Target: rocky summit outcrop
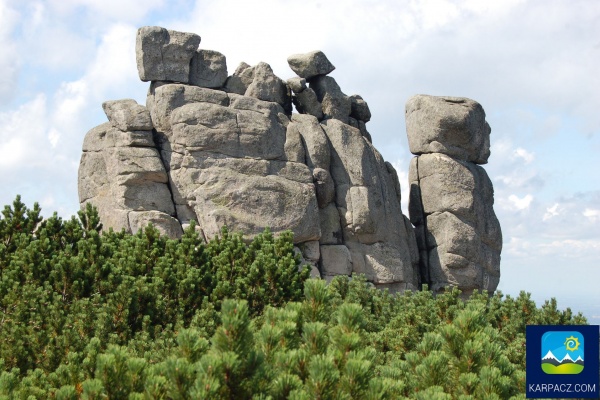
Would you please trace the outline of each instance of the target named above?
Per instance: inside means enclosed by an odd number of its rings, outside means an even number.
[[[500,256],[502,241],[500,226],[493,210],[493,189],[491,181],[483,168],[478,165],[486,163],[490,154],[490,128],[485,119],[485,113],[480,104],[467,98],[441,97],[419,95],[411,98],[406,105],[406,122],[410,151],[418,156],[412,159],[409,170],[410,192],[409,212],[411,221],[415,227],[420,253],[421,281],[429,283],[433,291],[439,291],[448,286],[459,286],[466,296],[474,290],[496,290],[500,275]]]
[[[270,227],[275,233],[291,229],[299,253],[313,268],[313,275],[329,279],[337,275],[365,274],[376,286],[396,291],[419,288],[422,282],[431,283],[436,288],[455,283],[461,288],[466,281],[447,278],[446,265],[421,259],[434,251],[418,218],[431,220],[430,208],[417,210],[413,222],[421,232],[418,245],[414,227],[401,211],[400,184],[395,170],[373,146],[366,125],[372,116],[366,102],[360,95],[346,95],[330,74],[335,68],[322,51],[291,55],[287,61],[297,76],[284,81],[275,75],[268,63],[241,64],[228,76],[225,56],[214,50],[198,49],[200,36],[156,27],[142,27],[137,34],[136,57],[140,80],[150,82],[145,107],[129,99],[104,102],[103,107],[109,121],[89,131],[85,138],[79,172],[79,195],[82,208],[89,202],[98,207],[104,228],[135,232],[149,222],[169,236],[178,237],[191,220],[197,221],[197,230],[207,239],[218,235],[223,225],[251,237]],[[440,144],[454,150],[449,161],[421,161],[431,168],[412,169],[417,185],[433,175],[431,186],[420,184],[421,192],[446,190],[454,194],[454,181],[444,181],[448,189],[435,188],[435,178],[453,174],[435,172],[435,168],[462,170],[459,182],[472,185],[471,211],[493,216],[491,184],[481,168],[469,163],[487,157],[485,136],[478,142],[440,132],[437,136],[410,128],[419,141],[417,153],[427,155]],[[473,249],[472,262],[483,263],[496,248],[494,223],[482,222],[452,210],[443,215],[440,197],[432,206],[441,217],[428,225],[441,230],[471,228],[473,239],[465,237],[434,247],[449,254],[458,254],[452,246]],[[429,115],[420,115],[416,125],[433,124]],[[492,288],[493,278],[476,288]],[[489,136],[489,128],[477,133]],[[485,271],[498,267],[492,262]],[[444,154],[432,153],[436,160]],[[474,269],[465,264],[464,271]]]

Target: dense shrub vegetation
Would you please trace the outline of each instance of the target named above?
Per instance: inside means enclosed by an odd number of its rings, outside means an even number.
[[[524,398],[525,324],[586,324],[582,315],[573,316],[570,310],[558,311],[554,299],[538,308],[525,292],[517,298],[480,294],[463,303],[456,290],[434,297],[427,291],[394,296],[371,287],[362,277],[337,277],[328,286],[322,280],[307,280],[308,268],[300,269],[289,232],[276,238],[267,230],[249,243],[224,229],[221,237],[204,244],[191,226],[179,241],[162,238],[152,226],[134,235],[111,232],[101,233],[97,213],[91,207],[67,222],[56,216],[43,220],[37,205],[29,209],[17,198],[11,207],[6,206],[0,219],[0,399],[106,399],[400,399],[487,399]]]

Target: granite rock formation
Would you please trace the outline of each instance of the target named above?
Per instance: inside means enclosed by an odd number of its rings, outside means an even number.
[[[242,62],[232,75],[228,76],[225,56],[213,50],[199,49],[200,36],[156,27],[143,27],[138,30],[136,52],[139,78],[150,83],[145,107],[129,99],[104,102],[103,107],[109,121],[89,131],[85,138],[79,172],[79,195],[82,208],[89,202],[98,207],[104,227],[135,232],[150,221],[165,234],[176,238],[193,219],[205,239],[218,235],[223,224],[250,237],[270,227],[275,233],[292,229],[298,252],[313,268],[313,275],[328,279],[341,274],[364,273],[377,287],[388,288],[393,292],[419,288],[422,282],[432,283],[435,289],[452,283],[471,291],[471,281],[448,279],[447,266],[421,260],[435,250],[427,241],[446,229],[472,230],[472,240],[463,235],[451,242],[436,246],[438,253],[457,254],[453,246],[465,248],[473,263],[482,263],[494,254],[499,225],[470,218],[471,214],[443,208],[444,198],[438,198],[425,210],[411,210],[411,218],[421,236],[415,236],[415,229],[400,207],[400,184],[395,170],[373,146],[366,125],[372,114],[361,95],[346,96],[330,73],[335,68],[321,51],[290,56],[287,63],[298,76],[285,81],[276,76],[266,62],[251,66]],[[470,210],[493,216],[491,184],[482,169],[470,162],[487,158],[484,137],[477,143],[462,138],[448,139],[440,132],[442,146],[457,150],[448,157],[438,153],[437,137],[410,127],[409,134],[422,139],[413,151],[421,154],[423,168],[410,170],[422,193],[445,190],[455,181],[424,183],[428,177],[453,176],[451,171],[460,170],[459,183],[473,186]],[[420,115],[416,125],[431,125],[430,115]],[[495,288],[491,281],[473,288]],[[429,232],[418,219],[429,221]],[[492,262],[485,271],[498,267]],[[435,167],[451,172],[434,172]],[[451,161],[435,161],[444,156]],[[472,271],[470,263],[462,269]],[[473,159],[466,156],[477,152]]]
[[[447,286],[458,286],[466,296],[474,290],[496,290],[500,275],[500,255],[502,244],[502,237],[499,223],[493,211],[493,189],[491,181],[483,168],[478,165],[486,163],[490,154],[490,128],[485,119],[485,113],[480,104],[467,98],[441,97],[418,95],[410,98],[406,105],[406,122],[410,151],[417,156],[412,159],[409,170],[410,192],[409,214],[415,229],[420,252],[421,281],[430,284],[433,291],[441,291]]]

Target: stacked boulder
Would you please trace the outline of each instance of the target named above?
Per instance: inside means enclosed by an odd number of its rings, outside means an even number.
[[[151,222],[160,229],[162,233],[174,237],[181,235],[182,229],[178,220],[173,217],[175,211],[168,185],[168,176],[158,151],[155,146],[150,115],[146,108],[130,99],[103,102],[103,108],[110,121],[89,131],[84,140],[79,172],[79,199],[83,209],[90,202],[98,208],[100,218],[104,226],[119,229],[124,228],[128,231],[135,231]]]
[[[292,115],[292,122],[298,126],[307,150],[306,163],[313,173],[319,208],[321,228],[320,248],[321,256],[321,273],[325,278],[341,274],[364,273],[377,287],[386,287],[393,291],[418,288],[418,252],[412,226],[402,212],[400,204],[400,186],[396,172],[391,164],[384,161],[380,154],[372,145],[366,125],[371,116],[367,103],[358,95],[348,96],[343,93],[333,77],[327,75],[335,68],[320,50],[308,53],[291,55],[288,59],[289,66],[298,76],[287,81],[293,93],[293,102],[300,115]]]
[[[414,225],[420,253],[421,282],[429,284],[434,292],[439,292],[450,286],[458,286],[466,297],[476,290],[495,291],[500,275],[500,256],[502,241],[500,226],[493,209],[493,189],[491,181],[483,168],[477,164],[486,164],[490,153],[490,128],[485,119],[485,113],[480,104],[467,98],[441,97],[418,95],[410,98],[406,105],[406,125],[410,151],[417,156],[412,159],[409,172],[410,190],[409,212],[411,221]]]
[[[80,206],[91,203],[98,207],[104,227],[135,232],[147,221],[172,237],[180,236],[183,228],[193,220],[198,222],[198,230],[207,239],[218,235],[222,226],[241,231],[250,237],[269,227],[276,233],[288,229],[293,231],[295,243],[305,260],[313,265],[313,274],[328,278],[362,272],[377,286],[397,291],[419,288],[419,253],[413,229],[400,207],[400,186],[396,172],[372,145],[366,125],[371,116],[367,103],[359,96],[346,96],[329,73],[335,68],[321,51],[290,56],[288,62],[297,77],[284,81],[275,75],[269,65],[262,62],[254,66],[243,63],[228,77],[225,56],[215,51],[199,49],[200,37],[194,34],[171,31],[160,27],[143,27],[138,31],[136,49],[138,72],[141,80],[151,82],[145,108],[131,100],[106,101],[104,108],[110,122],[93,129],[86,135],[79,173]],[[293,103],[298,113],[292,113]]]

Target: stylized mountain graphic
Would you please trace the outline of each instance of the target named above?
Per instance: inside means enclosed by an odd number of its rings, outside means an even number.
[[[556,366],[560,365],[560,362],[552,352],[552,351],[549,350],[547,354],[542,358],[542,363],[547,363]]]
[[[584,361],[581,356],[577,356],[579,357],[575,360],[575,364],[584,365]]]
[[[558,359],[554,355],[550,349],[547,354],[541,359],[544,360],[550,360],[548,359],[556,360],[558,363]]]
[[[575,363],[568,352],[560,362],[561,364],[570,363]]]

